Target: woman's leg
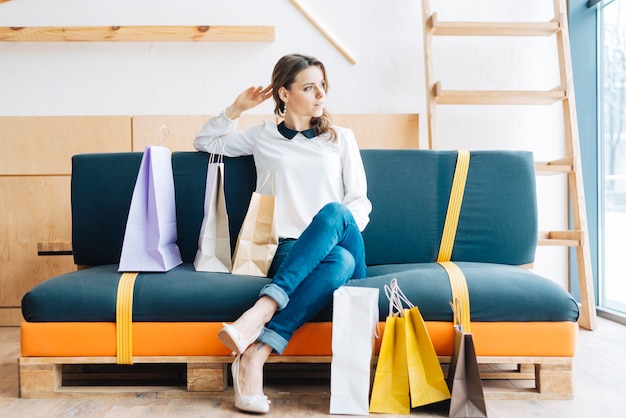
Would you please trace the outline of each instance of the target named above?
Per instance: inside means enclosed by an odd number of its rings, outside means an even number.
[[[247,311],[233,324],[244,335],[249,336],[274,317],[262,332],[258,342],[250,346],[241,358],[240,381],[242,394],[262,393],[262,367],[272,351],[282,352],[294,331],[313,316],[332,299],[332,292],[351,278],[361,278],[365,276],[364,246],[361,234],[349,210],[342,204],[332,203],[325,206],[312,221],[297,241],[287,242],[283,249],[288,252],[281,264],[282,255],[276,262],[280,264],[271,284],[263,288],[255,305]]]
[[[355,262],[353,256],[342,247],[336,246],[329,253],[309,275],[300,284],[291,295],[290,300],[286,307],[278,311],[262,331],[258,340],[271,346],[277,353],[282,354],[293,333],[316,314],[331,301],[334,290],[343,285],[350,279],[353,273]]]
[[[335,247],[319,265],[300,285],[292,295],[290,302],[285,308],[277,312],[261,333],[257,343],[253,344],[246,350],[241,358],[239,373],[239,381],[240,390],[243,395],[258,394],[263,393],[263,367],[272,351],[282,353],[294,331],[304,324],[331,300],[334,290],[349,280],[354,270],[354,260],[351,254],[341,247]]]
[[[263,393],[263,367],[273,349],[269,346],[263,343],[254,343],[242,354],[240,361],[240,366],[238,378],[238,383],[240,392],[243,396]]]
[[[353,257],[355,266],[351,278],[364,278],[366,273],[364,244],[361,233],[352,215],[345,205],[338,203],[329,203],[322,208],[292,247],[289,253],[274,276],[271,284],[266,285],[261,291],[261,295],[267,295],[273,298],[278,304],[278,310],[283,309],[287,305],[292,294],[301,282],[312,273],[321,262],[336,246],[340,246],[349,252]]]
[[[281,243],[278,253],[269,273],[273,275],[272,283],[264,287],[260,293],[260,297],[254,305],[232,324],[241,334],[245,338],[250,338],[272,318],[275,312],[287,306],[290,296],[297,287],[321,262],[335,247],[339,246],[349,252],[352,256],[354,268],[351,278],[364,278],[366,273],[364,247],[362,236],[350,212],[345,205],[338,203],[329,203],[322,208],[298,240],[288,240]]]

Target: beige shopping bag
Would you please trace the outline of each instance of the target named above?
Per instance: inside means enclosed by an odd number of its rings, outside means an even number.
[[[251,197],[250,204],[239,233],[233,257],[232,273],[237,274],[264,277],[267,275],[278,246],[278,237],[276,225],[276,174],[265,171],[264,177]],[[271,194],[264,194],[260,192],[268,181],[271,185]]]

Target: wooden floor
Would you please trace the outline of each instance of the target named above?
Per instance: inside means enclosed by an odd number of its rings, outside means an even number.
[[[573,400],[558,400],[552,401],[492,400],[486,401],[490,418],[505,417],[583,417],[602,418],[626,416],[626,327],[599,317],[598,330],[592,332],[581,329],[575,365],[575,395]],[[119,398],[39,399],[18,399],[17,358],[19,354],[19,328],[0,327],[0,417],[14,418],[91,417],[230,417],[251,416],[239,412],[233,407],[232,391],[214,397],[187,399],[166,399],[147,396]],[[329,387],[327,379],[313,385],[284,387],[279,385],[269,385],[266,389],[273,401],[271,411],[265,416],[290,418],[329,416]],[[447,416],[447,405],[441,404],[429,407],[413,409],[411,416],[436,417]],[[373,414],[372,416],[387,417],[391,415]]]

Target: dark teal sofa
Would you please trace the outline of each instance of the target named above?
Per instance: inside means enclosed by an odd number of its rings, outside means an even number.
[[[470,295],[471,321],[479,359],[491,362],[528,362],[534,365],[538,392],[543,369],[543,379],[554,379],[554,364],[558,364],[557,380],[561,379],[555,397],[571,397],[571,362],[575,352],[579,306],[572,296],[555,282],[532,272],[537,242],[537,211],[533,155],[524,151],[473,151],[452,256],[465,274]],[[348,285],[380,288],[380,322],[384,321],[389,307],[382,287],[395,277],[407,297],[418,306],[429,328],[437,352],[444,359],[451,353],[452,335],[451,289],[445,270],[436,263],[457,156],[457,151],[403,150],[361,150],[368,181],[368,194],[373,206],[370,222],[364,232],[368,278],[350,281]],[[130,200],[142,154],[138,153],[80,154],[72,159],[72,241],[75,264],[88,267],[43,281],[23,297],[22,354],[24,361],[33,357],[93,357],[99,352],[49,350],[41,346],[41,330],[76,326],[76,335],[91,324],[95,327],[116,322],[116,295],[120,274],[117,270]],[[140,273],[135,283],[132,318],[138,330],[142,324],[159,324],[174,330],[177,324],[211,324],[210,333],[216,332],[220,323],[234,320],[256,300],[258,292],[269,279],[218,273],[194,272],[193,264],[203,212],[207,154],[195,152],[173,152],[172,157],[176,196],[178,241],[184,264],[166,273]],[[252,157],[225,158],[225,190],[233,249],[256,179]],[[289,346],[286,355],[297,360],[297,355],[330,356],[328,328],[332,315],[330,303],[294,337],[294,347]],[[198,335],[207,341],[199,356],[219,356],[225,353],[215,336]],[[180,352],[147,349],[135,356],[163,356],[188,355],[182,340]],[[544,390],[553,392],[544,381]]]

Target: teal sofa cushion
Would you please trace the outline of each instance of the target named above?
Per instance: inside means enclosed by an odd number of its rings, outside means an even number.
[[[192,264],[185,263],[166,273],[140,273],[136,279],[133,302],[133,320],[139,322],[160,322],[233,321],[255,302],[261,289],[270,279],[217,273],[195,272]],[[575,300],[557,284],[520,267],[481,263],[458,262],[466,276],[471,304],[472,321],[491,322],[576,321],[578,317],[578,306]],[[25,319],[30,322],[115,322],[117,286],[120,278],[116,265],[104,265],[59,276],[48,280],[34,287],[23,297],[22,306]],[[388,311],[388,303],[383,287],[396,277],[402,290],[413,303],[418,306],[425,320],[436,321],[452,321],[450,308],[451,292],[448,278],[442,267],[435,263],[418,263],[374,266],[368,268],[368,278],[349,281],[348,286],[379,288],[380,321],[384,321]],[[312,321],[330,321],[332,317],[330,302]]]

